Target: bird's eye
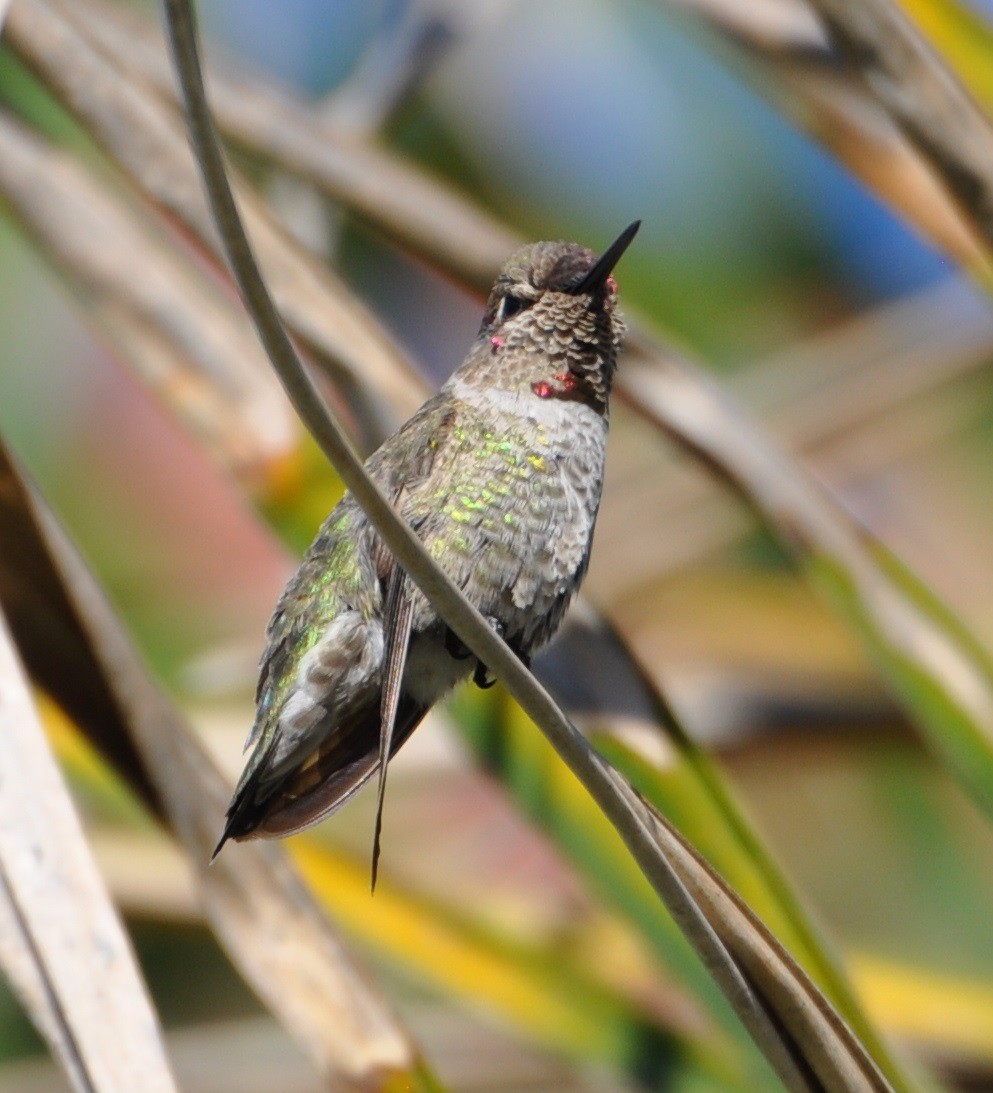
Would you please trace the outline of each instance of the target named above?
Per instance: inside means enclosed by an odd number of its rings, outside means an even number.
[[[497,319],[501,322],[505,321],[513,317],[532,305],[534,301],[513,295],[507,295],[503,299],[498,310]]]

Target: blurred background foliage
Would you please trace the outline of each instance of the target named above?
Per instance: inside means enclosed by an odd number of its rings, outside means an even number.
[[[798,430],[838,354],[865,362],[866,384],[853,386],[807,463],[838,498],[946,601],[987,648],[993,640],[993,400],[987,364],[993,351],[993,314],[986,296],[756,91],[755,72],[688,13],[651,0],[491,0],[470,4],[404,0],[204,0],[200,8],[210,56],[265,72],[361,139],[375,139],[451,183],[525,238],[574,238],[598,249],[636,216],[645,223],[619,274],[626,310],[704,358],[747,404],[785,415],[771,427]],[[621,408],[614,415],[610,471],[587,588],[673,702],[691,735],[710,750],[760,834],[848,968],[866,1010],[893,1042],[961,1089],[993,1085],[993,832],[958,786],[925,753],[853,638],[791,571],[775,542],[681,455]],[[414,736],[391,775],[382,888],[371,900],[365,889],[373,802],[364,794],[299,846],[299,862],[384,983],[439,1075],[455,1089],[746,1088],[771,1079],[738,1036],[713,1015],[722,1003],[690,994],[685,970],[664,965],[649,935],[605,901],[589,874],[568,863],[546,838],[554,759],[538,761],[539,789],[516,786],[528,822],[467,748],[536,747],[499,694],[463,694]],[[233,778],[239,766],[265,623],[294,559],[336,497],[335,481],[314,471],[319,488],[295,493],[272,530],[239,487],[102,341],[12,216],[0,215],[0,429],[91,563],[149,661]],[[127,917],[185,1089],[319,1089],[319,1078],[233,972],[201,921],[183,862],[130,795],[52,707],[46,716],[112,891]],[[235,156],[294,232],[331,262],[436,386],[460,360],[478,325],[480,298],[242,151]],[[104,172],[99,154],[19,60],[0,48],[0,103]],[[0,1089],[62,1088],[14,1001],[0,994]],[[915,323],[932,336],[920,393],[890,406],[880,359],[914,352],[900,340]],[[694,504],[681,527],[680,509],[653,517],[651,481],[674,475]],[[431,44],[403,88],[390,84],[418,34]],[[798,410],[787,398],[802,368],[813,394]],[[735,531],[708,548],[707,520],[733,522]],[[970,366],[942,369],[970,338]],[[881,407],[867,428],[860,412]],[[280,510],[278,483],[266,503]]]

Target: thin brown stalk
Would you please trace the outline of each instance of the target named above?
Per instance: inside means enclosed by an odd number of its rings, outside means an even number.
[[[548,696],[435,563],[367,475],[338,428],[325,411],[287,337],[256,266],[227,179],[220,148],[206,103],[190,8],[181,0],[166,0],[167,21],[185,100],[192,141],[214,214],[239,285],[271,359],[301,415],[398,560],[455,632],[480,659],[491,665],[523,708],[534,718],[619,831],[644,872],[705,960],[744,1022],[789,1088],[806,1089],[811,1086],[793,1046],[781,1033],[735,961],[729,961],[726,948],[660,849],[658,825],[662,823],[630,788],[588,745]],[[845,1053],[845,1066],[831,1052],[827,1071],[839,1076],[850,1062],[858,1069],[861,1088],[887,1088],[868,1058],[857,1058],[858,1051]],[[802,1045],[812,1027],[805,1024],[798,1057],[810,1061]]]

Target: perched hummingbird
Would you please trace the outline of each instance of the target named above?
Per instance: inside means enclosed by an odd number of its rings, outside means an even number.
[[[612,270],[639,228],[636,221],[600,257],[572,242],[543,242],[523,247],[506,262],[492,289],[478,334],[465,360],[439,391],[372,455],[365,467],[442,567],[524,662],[553,635],[585,574],[602,489],[610,391],[623,331]],[[381,812],[386,764],[438,699],[471,673],[481,687],[492,682],[485,667],[462,645],[395,561],[356,501],[347,494],[328,517],[279,601],[268,628],[257,693],[257,716],[245,749],[255,746],[234,794],[217,851],[226,840],[290,835],[330,815],[379,770]]]

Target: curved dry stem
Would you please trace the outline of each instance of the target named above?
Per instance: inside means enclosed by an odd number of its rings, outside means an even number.
[[[776,99],[783,110],[794,115],[874,190],[878,191],[925,234],[970,270],[983,272],[990,262],[990,241],[967,198],[981,153],[970,146],[981,130],[982,116],[972,106],[967,132],[959,119],[945,135],[940,157],[916,132],[940,134],[941,125],[925,113],[948,89],[926,98],[916,111],[913,126],[848,71],[824,64],[831,40],[810,10],[798,4],[773,18],[764,7],[735,0],[669,0],[700,15],[751,53],[760,53],[763,67],[772,71],[782,92]],[[494,270],[520,239],[455,191],[381,148],[353,139],[293,97],[219,66],[211,71],[211,89],[220,128],[233,140],[303,178],[406,247],[481,290],[489,289]],[[146,21],[96,0],[87,0],[87,26],[79,26],[139,79],[150,81],[161,94],[175,96],[156,38]]]
[[[616,772],[595,753],[545,692],[430,557],[410,528],[395,515],[388,501],[369,478],[335,423],[330,419],[286,336],[255,263],[228,184],[220,148],[206,104],[190,8],[183,0],[165,0],[173,51],[186,101],[192,140],[214,213],[234,272],[264,343],[299,412],[400,563],[464,643],[496,672],[525,710],[533,717],[621,834],[646,875],[699,952],[775,1069],[791,1089],[809,1089],[804,1063],[822,1069],[803,1047],[811,1028],[805,1024],[800,1040],[801,1065],[793,1047],[770,1017],[766,998],[757,994],[682,881],[661,849],[659,820]],[[860,1088],[888,1087],[868,1059],[860,1059]],[[826,1065],[834,1078],[840,1073],[833,1055]],[[854,1060],[858,1050],[845,1057]]]
[[[993,264],[993,124],[903,11],[889,0],[808,0],[804,5],[786,4],[773,17],[765,7],[740,0],[668,0],[676,6],[693,11],[760,60],[763,73],[772,73],[784,93],[777,98],[780,108],[797,118],[799,101],[806,112],[798,117],[837,157],[906,216],[917,227],[988,285]]]
[[[839,489],[939,445],[982,415],[989,400],[987,366],[993,354],[993,318],[980,299],[963,309],[960,283],[953,282],[887,304],[728,377],[725,388],[737,405],[749,408],[793,459],[800,452],[822,479]],[[613,564],[592,566],[585,588],[599,603],[612,604],[652,580],[712,556],[754,529],[753,516],[695,464],[686,465],[641,446],[627,445],[613,452],[604,507],[598,522],[598,549]],[[623,387],[627,366],[623,363],[620,382]]]

